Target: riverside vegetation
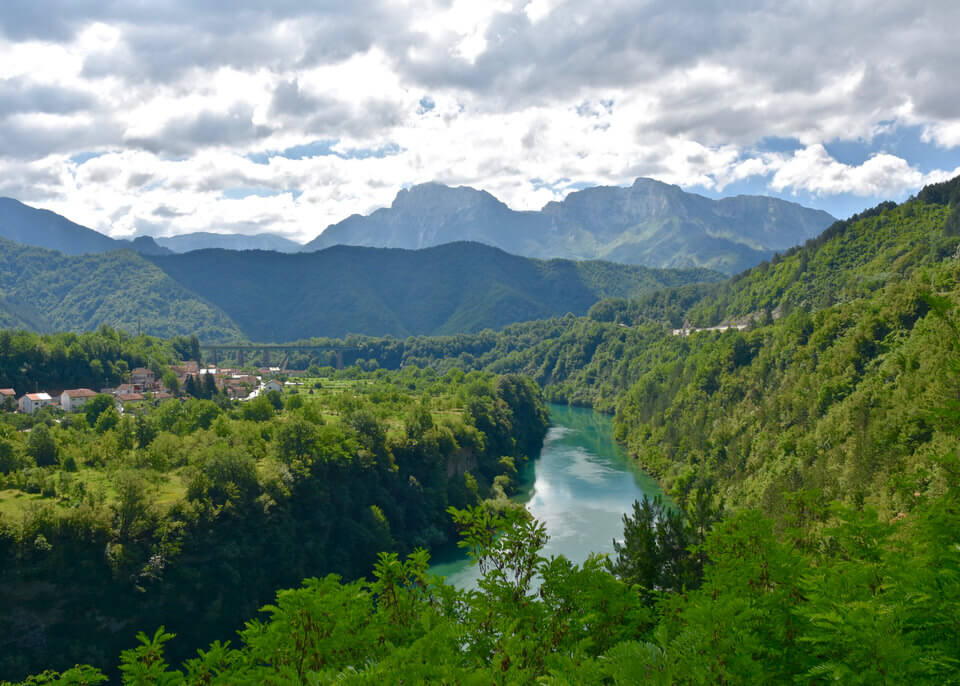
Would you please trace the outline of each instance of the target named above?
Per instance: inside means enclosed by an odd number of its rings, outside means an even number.
[[[389,373],[344,373],[312,382],[295,394],[266,394],[233,408],[223,398],[171,400],[119,416],[106,395],[88,403],[84,413],[54,419],[45,409],[33,416],[4,415],[0,427],[0,560],[0,675],[24,674],[54,663],[90,662],[105,666],[141,626],[164,624],[182,635],[184,651],[231,633],[278,589],[317,573],[337,573],[352,579],[366,574],[384,549],[404,554],[455,539],[455,529],[445,511],[448,506],[466,507],[487,498],[504,499],[519,465],[539,448],[548,423],[540,394],[530,382],[517,377],[455,372],[440,377],[426,369]]]
[[[184,639],[178,628],[146,622],[139,646],[119,654],[119,670],[125,683],[580,683],[729,684],[756,683],[947,684],[960,682],[960,337],[958,273],[960,269],[960,179],[930,187],[903,205],[886,204],[830,228],[823,236],[712,289],[691,285],[632,300],[600,302],[586,315],[508,326],[504,331],[441,338],[363,339],[365,354],[382,366],[427,366],[440,379],[469,369],[530,375],[549,398],[613,411],[618,438],[670,490],[675,507],[645,501],[625,518],[625,537],[611,560],[591,558],[582,565],[540,557],[543,526],[512,510],[474,503],[451,510],[452,519],[484,574],[476,591],[457,591],[428,576],[426,553],[380,555],[365,581],[333,576],[307,579],[300,587],[280,592],[259,618],[250,618],[234,644],[215,643],[174,668],[164,654]],[[96,683],[104,678],[96,668],[82,667],[35,677],[32,683]],[[707,327],[737,318],[750,323],[747,329],[674,336],[670,328],[685,323]]]

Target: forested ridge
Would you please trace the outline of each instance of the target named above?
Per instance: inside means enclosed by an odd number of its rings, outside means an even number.
[[[183,254],[145,256],[128,249],[98,254],[70,255],[0,239],[0,327],[36,331],[92,331],[102,325],[159,336],[194,335],[206,343],[243,340],[285,342],[307,336],[446,334],[500,328],[514,322],[565,314],[584,314],[596,302],[607,297],[634,297],[668,286],[720,280],[722,274],[706,269],[659,269],[595,261],[537,260],[515,256],[479,243],[453,243],[425,250],[393,250],[340,246],[313,253],[289,254],[260,250],[204,250]]]
[[[70,256],[51,250],[25,246],[0,238],[0,309],[5,303],[11,305],[6,316],[0,314],[0,321],[7,318],[11,325],[41,331],[91,331],[104,324],[131,332],[141,331],[159,336],[196,335],[205,340],[227,340],[243,338],[242,334],[226,314],[177,283],[133,250],[123,250],[102,254]]]

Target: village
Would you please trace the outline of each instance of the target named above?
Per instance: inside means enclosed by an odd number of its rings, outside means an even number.
[[[170,373],[160,376],[153,370],[141,367],[130,370],[127,382],[114,387],[105,387],[97,391],[89,388],[53,389],[24,393],[18,397],[15,388],[0,388],[0,405],[6,409],[26,414],[32,414],[43,408],[59,409],[68,412],[78,412],[91,399],[100,394],[114,396],[119,413],[138,404],[149,402],[155,403],[176,397],[182,391],[192,394],[190,390],[213,386],[217,392],[223,392],[228,398],[244,401],[270,391],[283,392],[284,384],[276,378],[282,373],[280,367],[265,367],[258,369],[256,373],[228,368],[202,367],[196,361],[189,361],[181,364],[169,366]]]

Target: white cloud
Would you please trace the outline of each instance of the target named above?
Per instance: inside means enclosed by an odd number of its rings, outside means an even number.
[[[860,165],[850,165],[839,162],[830,156],[823,145],[816,144],[795,152],[791,157],[783,159],[772,179],[771,186],[774,190],[800,189],[819,194],[833,194],[850,193],[860,196],[899,196],[907,189],[915,189],[927,184],[941,181],[960,173],[960,167],[951,172],[940,170],[926,174],[910,166],[906,160],[889,154],[878,154],[871,157]]]
[[[583,3],[570,0],[429,0],[308,3],[289,0],[279,3],[169,0],[161,5],[64,0],[42,3],[8,0],[0,24],[0,192],[48,207],[114,236],[142,231],[273,230],[304,241],[351,213],[388,205],[401,186],[433,180],[484,188],[518,209],[535,209],[582,184],[629,184],[637,175],[722,192],[735,183],[768,179],[772,191],[898,197],[951,173],[880,149],[857,165],[831,158],[826,145],[833,141],[870,141],[910,125],[943,149],[960,148],[960,88],[953,77],[958,51],[951,29],[960,21],[960,4],[934,0],[919,7],[892,0],[858,0],[841,4],[762,0],[731,4],[676,1]],[[319,141],[334,153],[289,160],[274,153]],[[801,148],[789,154],[764,151],[761,143],[770,137],[798,140]],[[103,153],[83,164],[70,158],[87,153]]]

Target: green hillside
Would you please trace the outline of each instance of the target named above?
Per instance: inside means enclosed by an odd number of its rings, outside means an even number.
[[[949,205],[956,182],[937,195],[932,188],[900,206],[889,203],[833,226],[824,236],[720,285],[673,288],[632,301],[612,300],[595,304],[587,317],[554,319],[513,325],[501,331],[436,338],[416,337],[403,342],[402,363],[433,366],[442,371],[454,367],[529,374],[544,387],[548,398],[614,411],[618,434],[639,462],[669,485],[681,488],[694,476],[720,479],[729,502],[782,512],[784,493],[813,488],[824,498],[871,502],[892,515],[909,506],[914,493],[936,493],[944,476],[928,458],[956,445],[933,410],[960,393],[951,362],[958,348],[955,310],[960,301],[960,239],[952,228],[956,211]],[[746,318],[752,322],[746,330],[671,335],[683,320],[703,326]]]
[[[455,243],[418,251],[337,246],[319,252],[290,255],[269,252],[208,250],[149,258],[170,278],[225,311],[252,341],[288,341],[313,336],[343,336],[349,333],[399,336],[468,332],[488,328],[497,329],[514,322],[572,313],[583,314],[597,301],[609,297],[633,297],[662,287],[718,279],[721,275],[707,270],[663,270],[599,262],[545,261],[523,258],[475,243]]]
[[[133,251],[124,250],[111,253],[69,256],[54,251],[29,247],[0,238],[0,313],[9,313],[11,325],[35,330],[90,331],[104,324],[131,332],[141,332],[157,336],[196,335],[205,340],[233,340],[243,338],[243,334],[222,311],[191,293]]]

